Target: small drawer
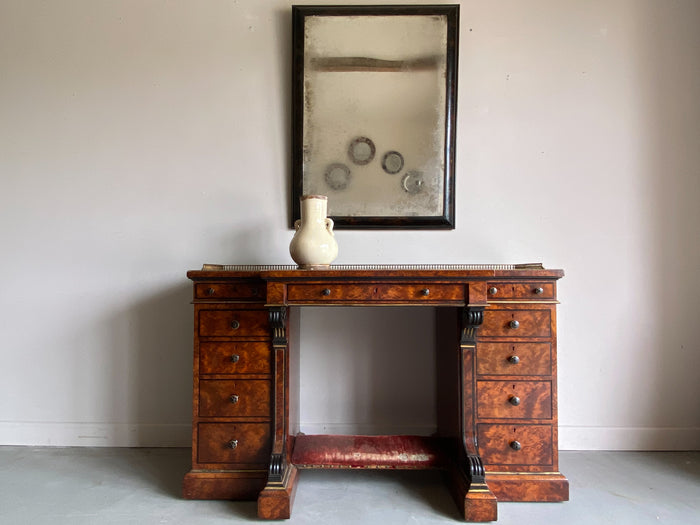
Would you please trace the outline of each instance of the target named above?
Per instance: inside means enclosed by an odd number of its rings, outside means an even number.
[[[449,285],[451,284],[434,284],[425,283],[421,284],[407,284],[387,285],[379,286],[378,289],[379,298],[384,301],[392,301],[401,302],[406,301],[417,302],[441,302],[448,301],[463,302],[465,297],[465,288],[463,284]]]
[[[237,337],[266,336],[270,335],[270,331],[267,310],[201,310],[199,313],[199,336],[224,336]]]
[[[552,390],[551,381],[477,381],[477,413],[480,418],[540,419],[552,419],[552,402],[551,398]]]
[[[481,342],[477,345],[476,358],[476,363],[477,374],[482,375],[551,375],[551,343],[507,343]]]
[[[553,433],[551,425],[502,425],[480,424],[477,427],[478,449],[485,465],[552,465],[553,459]]]
[[[551,300],[555,298],[555,284],[547,282],[517,283],[491,282],[487,284],[488,300],[511,299],[524,299],[533,300],[537,299],[546,300]]]
[[[312,303],[316,303],[344,301],[367,301],[377,298],[378,287],[367,285],[333,284],[329,283],[327,284],[292,284],[287,287],[287,298],[289,302]]]
[[[253,417],[270,417],[270,380],[240,380],[200,380],[199,385],[199,416],[204,417],[236,417],[240,416]]]
[[[264,468],[269,464],[271,451],[271,435],[269,423],[198,423],[198,432],[197,457],[199,463],[224,463],[250,466],[259,465]]]
[[[271,348],[269,342],[201,342],[199,346],[199,374],[271,374]]]
[[[477,332],[480,337],[551,337],[551,313],[549,309],[517,310],[509,310],[487,309],[484,313],[483,323]]]
[[[199,283],[195,284],[195,299],[230,300],[255,301],[265,302],[265,287],[263,283],[244,283]]]

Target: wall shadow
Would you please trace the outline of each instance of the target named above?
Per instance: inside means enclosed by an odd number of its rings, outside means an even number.
[[[700,99],[700,69],[696,66],[700,60],[700,5],[689,3],[672,4],[650,2],[645,5],[644,18],[640,20],[639,48],[643,50],[644,63],[640,64],[645,77],[646,157],[641,183],[647,197],[646,209],[652,253],[649,260],[639,262],[648,266],[653,281],[641,285],[652,286],[653,302],[646,307],[653,309],[654,326],[650,329],[655,374],[645,383],[645,391],[650,400],[647,410],[646,423],[660,430],[657,449],[700,449],[700,384],[697,380],[697,372],[700,368],[700,340],[695,332],[695,316],[700,307],[700,280],[697,275],[700,262]],[[679,431],[673,434],[661,431],[669,428]]]

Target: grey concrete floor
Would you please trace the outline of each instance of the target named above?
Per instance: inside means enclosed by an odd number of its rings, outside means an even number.
[[[182,478],[189,468],[189,449],[58,448],[12,447],[0,447],[0,524],[17,524],[224,524],[257,522],[255,502],[203,501],[184,501],[180,496]],[[656,524],[661,523],[700,524],[700,452],[561,452],[560,469],[570,480],[571,501],[563,503],[500,503],[498,524]],[[302,471],[290,524],[458,524],[460,516],[438,472],[357,471]]]

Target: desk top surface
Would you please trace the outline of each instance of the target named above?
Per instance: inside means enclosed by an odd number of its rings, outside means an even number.
[[[431,264],[409,265],[392,264],[382,265],[333,265],[326,269],[302,270],[293,265],[228,265],[204,264],[201,270],[188,271],[187,275],[191,280],[256,278],[273,281],[324,280],[356,278],[361,279],[451,279],[496,278],[525,278],[558,279],[564,276],[564,271],[557,269],[545,269],[540,263],[530,263],[526,264]]]

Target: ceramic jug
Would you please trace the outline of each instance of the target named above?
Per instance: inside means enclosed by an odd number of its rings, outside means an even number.
[[[290,255],[300,269],[321,269],[328,268],[333,260],[338,256],[338,246],[333,233],[333,220],[327,217],[327,197],[322,195],[305,195],[300,198],[301,210],[301,219],[295,221],[295,233],[290,245]]]

